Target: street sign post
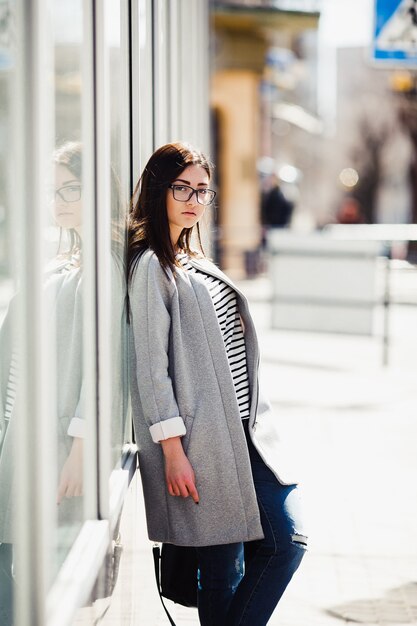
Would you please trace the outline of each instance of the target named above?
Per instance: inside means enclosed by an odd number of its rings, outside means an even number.
[[[373,61],[394,67],[417,67],[417,0],[375,0],[372,51],[372,57]]]

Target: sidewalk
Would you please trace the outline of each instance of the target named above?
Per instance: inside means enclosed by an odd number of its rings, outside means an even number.
[[[271,626],[322,626],[353,623],[368,624],[417,624],[417,358],[417,308],[393,307],[391,324],[392,342],[389,367],[383,369],[381,338],[275,331],[269,329],[269,309],[265,302],[255,300],[263,288],[248,281],[246,289],[257,325],[263,358],[261,376],[284,432],[299,458],[310,537],[310,551],[270,622]]]
[[[265,298],[267,286],[263,278],[239,284],[249,297],[258,331],[262,355],[261,375],[264,389],[273,403],[282,432],[299,460],[310,539],[309,552],[270,622],[270,626],[340,626],[353,623],[390,626],[417,623],[417,307],[394,307],[392,314],[393,335],[390,366],[384,369],[381,363],[381,343],[379,338],[278,331],[269,329],[269,306]],[[136,593],[130,619],[122,622],[136,626],[164,626],[168,624],[155,589],[149,543],[146,538],[143,508],[140,504],[140,536],[131,556],[137,568]],[[199,626],[195,610],[173,607],[178,626]],[[126,601],[131,585],[119,581],[120,602]],[[121,578],[131,575],[127,549]],[[104,624],[119,623],[111,620],[112,608]]]

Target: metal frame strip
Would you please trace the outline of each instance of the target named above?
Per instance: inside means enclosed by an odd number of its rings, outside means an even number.
[[[46,178],[52,144],[51,107],[52,97],[51,68],[53,53],[50,24],[50,8],[48,0],[27,1],[16,2],[17,54],[13,125],[15,160],[19,184],[15,189],[16,211],[15,233],[20,239],[17,247],[21,261],[17,269],[19,292],[18,316],[16,320],[16,336],[19,341],[19,405],[15,417],[17,421],[15,448],[19,453],[16,457],[16,535],[15,547],[16,569],[20,584],[16,586],[15,609],[15,623],[19,626],[44,626],[44,600],[49,579],[50,563],[48,550],[53,512],[50,502],[50,466],[54,467],[54,448],[50,443],[54,441],[54,434],[49,430],[54,423],[51,419],[51,395],[48,383],[48,349],[43,281],[44,261],[43,233],[46,201]]]

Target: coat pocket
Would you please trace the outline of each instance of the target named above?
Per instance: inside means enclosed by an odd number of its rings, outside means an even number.
[[[188,447],[189,447],[192,430],[194,421],[194,416],[189,415],[185,415],[184,419],[184,423],[186,428],[186,433],[183,438],[182,442],[184,451],[187,452]]]

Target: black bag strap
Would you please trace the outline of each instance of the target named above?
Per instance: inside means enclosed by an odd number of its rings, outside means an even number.
[[[157,543],[153,547],[153,551],[154,565],[155,575],[158,592],[164,609],[171,625],[172,626],[176,626],[176,625],[164,603],[160,582],[160,564],[161,554],[160,547]]]

